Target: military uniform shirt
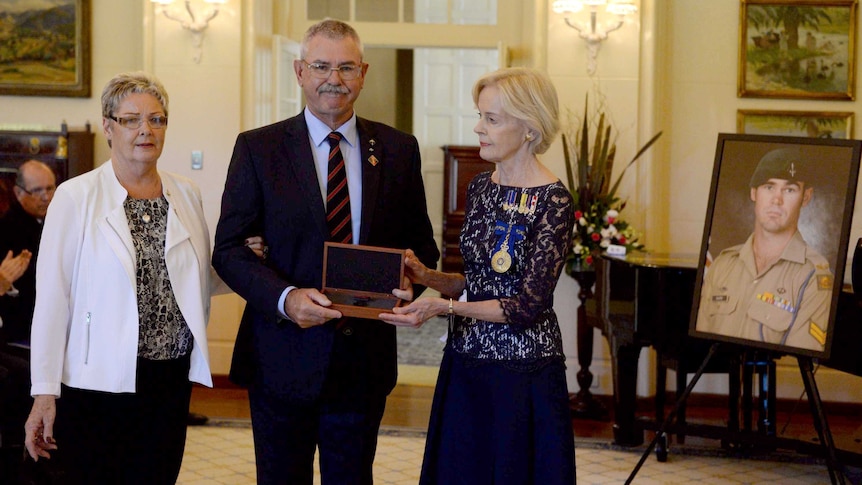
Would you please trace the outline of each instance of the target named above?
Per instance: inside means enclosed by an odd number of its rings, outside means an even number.
[[[826,259],[806,244],[798,230],[777,261],[764,270],[761,274],[757,274],[753,249],[753,235],[745,243],[723,250],[707,271],[702,289],[696,327],[698,331],[755,341],[819,351],[824,350],[833,284],[833,277]]]

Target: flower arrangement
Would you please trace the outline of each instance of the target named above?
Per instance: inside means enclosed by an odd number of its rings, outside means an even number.
[[[588,115],[588,97],[583,117],[574,133],[563,133],[562,140],[569,187],[574,200],[575,222],[572,247],[566,262],[567,274],[585,269],[589,269],[600,252],[612,245],[624,246],[627,250],[642,250],[643,246],[639,241],[640,235],[635,229],[619,216],[627,203],[616,195],[624,174],[663,133],[657,133],[640,149],[611,185],[610,178],[616,153],[616,134],[610,122],[606,122],[605,113],[600,110],[593,119],[598,118],[595,135],[591,146],[590,135],[591,120]]]

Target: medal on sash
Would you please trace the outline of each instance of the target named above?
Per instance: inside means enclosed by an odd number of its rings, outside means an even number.
[[[495,246],[495,251],[491,257],[491,266],[494,271],[501,274],[506,272],[512,267],[514,252],[514,244],[525,237],[525,226],[519,225],[507,224],[499,220],[496,221],[494,233],[498,238],[498,242]]]

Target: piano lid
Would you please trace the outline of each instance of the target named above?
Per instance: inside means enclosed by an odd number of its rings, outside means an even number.
[[[698,269],[698,255],[693,253],[656,253],[635,251],[622,256],[609,255],[603,252],[602,257],[606,259],[623,262],[634,266],[652,268],[668,268],[691,269]]]

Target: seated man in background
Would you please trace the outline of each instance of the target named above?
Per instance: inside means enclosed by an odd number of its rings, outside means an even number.
[[[11,201],[8,211],[0,219],[0,255],[17,261],[18,272],[22,263],[25,269],[13,281],[9,281],[9,287],[0,298],[0,364],[4,371],[5,376],[0,384],[0,437],[3,449],[8,450],[11,455],[3,467],[9,478],[15,477],[17,465],[21,462],[21,451],[13,452],[23,445],[25,422],[33,402],[30,396],[29,353],[30,329],[35,303],[35,272],[43,221],[56,188],[56,178],[51,168],[40,161],[30,160],[19,166],[13,189],[15,200]],[[5,476],[0,476],[0,483],[10,483]]]
[[[50,167],[43,163],[35,160],[29,160],[19,167],[13,190],[15,198],[6,214],[0,220],[0,255],[4,255],[10,250],[17,254],[23,250],[28,250],[32,255],[31,264],[14,286],[18,290],[16,296],[8,295],[0,301],[0,317],[3,321],[3,326],[0,330],[0,351],[6,351],[9,345],[25,348],[29,346],[29,333],[35,302],[35,269],[42,230],[42,224],[56,187],[56,178]]]

